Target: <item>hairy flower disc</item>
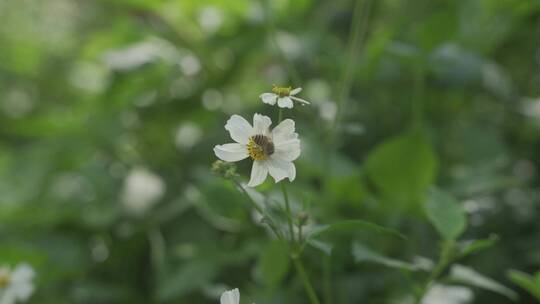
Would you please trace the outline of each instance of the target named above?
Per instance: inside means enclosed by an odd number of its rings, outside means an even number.
[[[260,135],[250,136],[247,146],[249,156],[254,160],[266,160],[269,156],[273,154],[275,149],[273,142],[266,136],[258,134]]]
[[[5,287],[9,284],[10,280],[10,277],[8,273],[6,272],[7,273],[0,272],[0,289]]]

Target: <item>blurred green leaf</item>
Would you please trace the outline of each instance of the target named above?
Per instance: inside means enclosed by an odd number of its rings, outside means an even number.
[[[536,278],[526,273],[516,270],[509,270],[507,275],[512,282],[517,285],[526,290],[538,300],[540,301],[540,272],[538,272]]]
[[[370,262],[379,264],[383,265],[387,267],[410,271],[415,271],[420,269],[418,265],[387,257],[376,252],[367,247],[362,244],[357,242],[353,243],[352,252],[354,258],[357,263]]]
[[[452,265],[450,272],[449,279],[454,282],[460,283],[484,289],[503,295],[512,300],[515,301],[518,299],[517,293],[501,284],[477,272],[473,269],[459,264]]]
[[[432,184],[435,178],[437,169],[437,157],[430,143],[422,131],[417,130],[415,131],[409,131],[406,133],[388,140],[379,145],[368,155],[365,166],[368,176],[382,194],[394,202],[399,203],[417,203],[421,201],[428,186]]]
[[[436,188],[433,188],[428,191],[428,198],[427,203],[425,206],[425,211],[428,218],[435,227],[441,236],[443,238],[447,240],[453,240],[458,238],[466,229],[466,217],[464,211],[458,202],[450,195]]]
[[[159,286],[158,291],[158,297],[163,301],[168,302],[175,298],[183,296],[193,291],[198,289],[211,282],[217,272],[216,266],[206,261],[191,261],[185,264],[174,273],[164,279]]]
[[[499,239],[497,235],[490,235],[488,238],[475,240],[463,241],[458,244],[460,253],[459,254],[463,257],[482,251],[491,247],[496,243],[497,243]]]
[[[361,220],[344,220],[333,224],[327,225],[322,226],[314,229],[308,237],[308,239],[314,238],[326,234],[341,232],[370,231],[375,233],[382,234],[403,239],[407,238],[397,231],[393,229],[385,227],[369,222]]]
[[[256,273],[259,280],[270,286],[277,286],[284,278],[288,271],[290,263],[290,257],[289,259],[287,244],[278,240],[274,240],[262,251],[257,265],[257,269]]]

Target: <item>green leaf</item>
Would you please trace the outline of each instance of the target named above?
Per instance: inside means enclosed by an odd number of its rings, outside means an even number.
[[[210,283],[216,274],[217,272],[217,267],[213,264],[203,261],[196,261],[187,263],[175,273],[165,279],[159,284],[158,295],[161,300],[168,302],[175,298],[180,297],[200,288],[205,285]]]
[[[464,284],[488,290],[505,296],[510,299],[514,301],[518,299],[517,293],[512,290],[493,280],[477,272],[473,269],[459,264],[456,264],[452,266],[450,273],[449,279],[455,282]]]
[[[326,242],[315,239],[308,239],[307,242],[307,244],[314,248],[319,250],[329,256],[332,254],[333,246],[330,244]]]
[[[472,240],[460,242],[458,245],[459,247],[459,253],[461,257],[464,257],[469,255],[486,249],[491,247],[499,240],[498,236],[493,234],[488,237],[489,238],[484,239]]]
[[[441,236],[442,237],[447,240],[455,240],[466,230],[466,216],[460,204],[450,195],[438,189],[434,188],[428,191],[428,200],[425,206],[425,211],[429,220],[435,227]]]
[[[420,270],[420,267],[417,265],[399,260],[393,259],[382,255],[359,243],[355,242],[352,249],[352,253],[357,263],[370,262],[380,264],[388,267],[400,269],[404,270],[413,271]]]
[[[377,146],[368,156],[366,160],[366,171],[370,179],[382,195],[395,202],[406,204],[418,203],[422,201],[424,197],[426,189],[432,184],[435,178],[437,169],[437,160],[436,155],[430,143],[422,131],[409,131],[409,132],[391,139]]]
[[[265,284],[271,286],[277,286],[283,279],[289,270],[290,258],[289,259],[287,244],[279,240],[275,240],[270,243],[261,254],[257,266],[256,275],[259,280]]]
[[[535,279],[535,278],[530,275],[520,271],[514,270],[510,270],[507,274],[510,280],[515,284],[526,290],[538,300],[540,301],[540,276]],[[540,272],[536,275],[540,274]]]
[[[403,239],[407,238],[396,230],[378,225],[373,223],[361,220],[344,220],[333,224],[327,225],[322,226],[315,229],[308,237],[308,239],[320,236],[324,234],[339,232],[353,232],[361,230],[367,230],[375,233],[387,235]]]

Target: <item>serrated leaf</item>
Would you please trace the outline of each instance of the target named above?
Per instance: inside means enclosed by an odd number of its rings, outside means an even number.
[[[512,282],[517,285],[526,290],[538,300],[540,301],[540,280],[530,275],[520,271],[514,270],[510,270],[507,275]]]
[[[352,254],[355,259],[356,263],[370,262],[380,264],[388,267],[411,271],[415,271],[420,269],[417,265],[399,260],[387,257],[378,253],[367,247],[362,244],[355,242],[352,249]]]
[[[455,282],[464,284],[488,290],[493,292],[498,293],[514,301],[518,299],[517,293],[492,279],[483,275],[479,273],[473,269],[459,264],[452,265],[450,272],[449,279]]]
[[[443,238],[447,240],[455,240],[466,230],[466,217],[464,211],[457,201],[450,195],[436,188],[433,188],[428,191],[428,198],[425,207],[425,211],[429,220],[435,227],[441,236]]]
[[[418,203],[422,201],[426,190],[433,182],[435,178],[437,169],[437,160],[436,155],[430,143],[422,131],[409,131],[409,132],[386,141],[376,147],[368,156],[365,163],[366,172],[369,178],[384,197],[398,203],[409,204]]]
[[[258,279],[268,286],[277,286],[282,280],[288,271],[290,263],[288,252],[287,244],[279,240],[275,240],[268,245],[262,253],[259,259],[256,272]]]

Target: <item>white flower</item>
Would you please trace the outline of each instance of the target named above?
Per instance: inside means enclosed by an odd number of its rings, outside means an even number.
[[[473,299],[473,295],[472,291],[468,288],[459,286],[450,286],[446,285],[434,284],[429,290],[422,300],[422,304],[465,304],[470,303]]]
[[[254,187],[263,183],[269,173],[274,178],[276,183],[286,178],[293,182],[296,175],[296,169],[293,161],[299,157],[301,150],[298,135],[295,131],[295,122],[289,118],[284,120],[270,132],[271,119],[265,115],[255,114],[253,120],[253,127],[242,117],[238,115],[232,115],[225,125],[225,129],[229,131],[231,138],[237,143],[231,143],[215,146],[214,151],[217,157],[228,162],[234,162],[242,160],[250,156],[253,160],[253,163],[250,180],[247,186]]]
[[[157,203],[163,196],[166,190],[165,184],[161,177],[146,169],[142,168],[134,168],[129,173],[124,182],[122,197],[122,202],[128,211],[135,215],[141,215]]]
[[[240,302],[240,294],[238,288],[232,290],[223,292],[220,298],[220,304],[239,304]]]
[[[238,288],[232,290],[223,292],[220,299],[220,304],[239,304],[240,300],[240,294]]]
[[[261,100],[265,103],[270,105],[274,105],[277,103],[280,108],[293,108],[293,101],[299,102],[303,105],[311,103],[303,99],[299,98],[295,96],[303,90],[299,87],[292,90],[292,87],[278,87],[274,85],[272,89],[272,93],[264,93],[260,95]]]
[[[35,274],[33,268],[27,264],[23,263],[18,265],[17,265],[13,271],[6,267],[0,267],[0,304],[14,304],[18,302],[26,302],[34,291],[34,287],[32,280]]]

